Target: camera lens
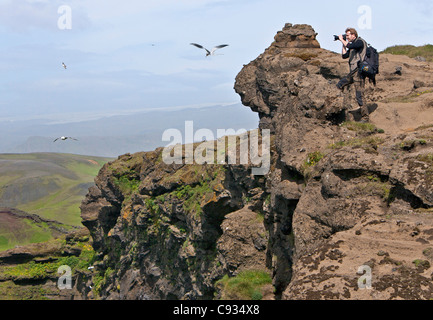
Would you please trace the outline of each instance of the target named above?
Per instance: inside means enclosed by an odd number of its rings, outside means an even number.
[[[339,40],[339,36],[338,35],[334,35],[334,41],[335,41]],[[344,33],[342,36],[345,41],[346,41],[346,36]]]

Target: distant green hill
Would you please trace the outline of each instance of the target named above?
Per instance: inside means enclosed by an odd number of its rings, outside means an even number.
[[[62,224],[55,221],[43,219],[34,214],[29,214],[23,211],[17,209],[11,208],[0,207],[0,251],[11,249],[18,245],[22,246],[27,244],[44,242],[53,238],[57,238],[61,235],[77,228]]]
[[[417,56],[423,57],[428,61],[433,61],[433,45],[429,44],[423,46],[403,45],[398,45],[386,48],[382,53],[385,53],[399,55],[404,55],[408,56],[412,58],[419,57]]]
[[[54,220],[62,224],[80,226],[80,204],[88,189],[94,183],[94,179],[103,164],[113,159],[98,157],[69,154],[47,153],[32,153],[30,154],[0,154],[0,207],[16,208],[31,214],[36,214],[45,219]]]

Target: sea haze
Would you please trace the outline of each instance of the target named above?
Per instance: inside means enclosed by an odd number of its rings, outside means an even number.
[[[189,108],[179,110],[151,111],[126,115],[117,115],[102,117],[94,120],[67,122],[60,123],[49,119],[39,119],[20,121],[0,121],[0,153],[19,153],[50,152],[69,153],[108,157],[116,157],[122,154],[153,150],[158,147],[165,146],[170,142],[162,141],[162,135],[165,130],[174,128],[184,132],[185,128],[185,121],[193,121],[194,131],[204,128],[209,129],[217,136],[217,129],[251,130],[258,127],[258,115],[239,103],[234,104]],[[79,141],[69,140],[52,142],[54,139],[62,136],[75,137]]]

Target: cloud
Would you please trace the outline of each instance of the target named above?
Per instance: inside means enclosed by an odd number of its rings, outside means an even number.
[[[34,114],[89,111],[100,112],[116,110],[203,103],[210,101],[232,101],[238,98],[233,89],[234,79],[244,64],[256,58],[273,40],[274,35],[287,23],[311,23],[319,36],[322,47],[338,51],[342,48],[333,42],[332,34],[358,20],[357,6],[338,0],[320,3],[316,0],[312,3],[274,0],[130,0],[121,2],[113,0],[0,0],[0,33],[3,40],[0,44],[0,70],[3,76],[0,80],[0,111],[9,114]],[[419,37],[426,37],[419,29],[433,27],[427,16],[432,13],[433,3],[429,0],[398,0],[395,5],[390,0],[373,4],[374,30],[364,32],[369,41],[377,47],[393,45],[400,41],[413,43]],[[59,9],[63,5],[70,6],[72,15],[72,30],[62,30],[58,29]],[[220,56],[205,58],[204,52],[190,45],[193,41],[208,47],[228,42],[229,47],[223,49]],[[344,8],[348,12],[342,17],[340,11],[328,8]],[[61,66],[63,60],[69,68],[65,71]]]
[[[433,2],[430,0],[409,0],[410,3],[415,9],[417,11],[423,15],[429,17],[431,20],[431,16],[433,12]]]
[[[58,0],[15,0],[11,1],[0,1],[0,26],[14,32],[25,32],[34,29],[39,29],[58,30],[58,21],[61,17],[61,13],[59,13],[59,8],[65,5],[64,1]],[[73,11],[74,27],[79,28],[89,25],[89,20],[79,5],[72,7]]]

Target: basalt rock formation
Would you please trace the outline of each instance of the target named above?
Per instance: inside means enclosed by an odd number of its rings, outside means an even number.
[[[224,275],[252,267],[265,270],[265,248],[268,240],[260,214],[251,210],[265,198],[263,177],[256,178],[248,173],[249,167],[209,164],[167,164],[163,161],[162,148],[151,152],[120,156],[117,161],[107,164],[100,172],[82,205],[83,224],[91,231],[93,244],[101,259],[94,264],[98,273],[104,276],[104,281],[95,287],[100,297],[112,299],[212,299],[215,293],[215,282]]]
[[[261,143],[262,153],[271,153],[270,170],[263,176],[252,175],[253,164],[227,163],[187,164],[185,153],[180,164],[168,164],[163,161],[163,150],[124,155],[103,167],[81,206],[83,223],[89,229],[97,255],[93,272],[81,276],[80,290],[83,299],[209,299],[224,296],[218,283],[225,276],[234,277],[246,270],[260,270],[271,274],[274,290],[259,293],[267,299],[433,299],[433,193],[431,188],[433,181],[433,69],[429,63],[401,56],[381,55],[381,70],[376,88],[367,83],[366,96],[368,115],[361,115],[356,108],[352,90],[341,92],[334,86],[349,69],[339,54],[320,48],[312,26],[287,24],[275,37],[275,41],[255,60],[244,66],[236,78],[235,89],[244,103],[260,116],[260,129],[269,129],[271,133],[270,146]],[[195,150],[219,153],[216,142],[194,145]],[[236,151],[247,141],[240,139]]]

